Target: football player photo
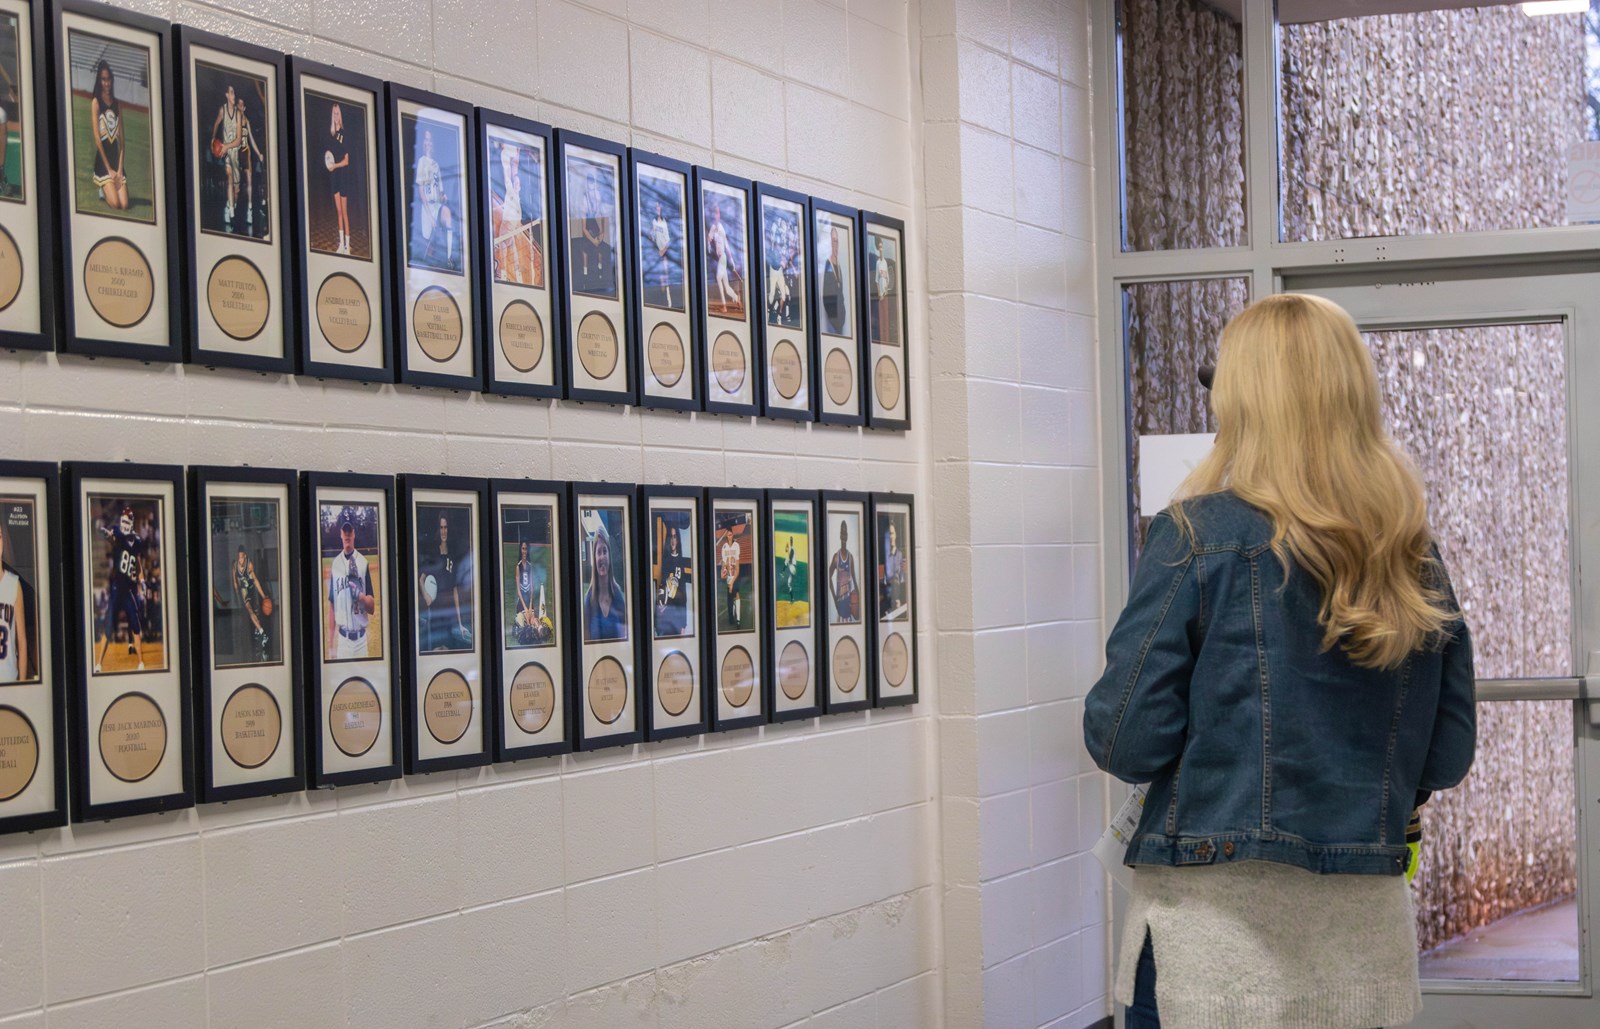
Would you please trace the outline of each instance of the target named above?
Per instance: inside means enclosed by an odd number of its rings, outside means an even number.
[[[162,503],[157,497],[116,496],[92,493],[87,497],[86,514],[91,526],[91,581],[96,628],[92,659],[95,674],[114,674],[167,670],[168,660],[164,645],[165,617],[161,561]]]

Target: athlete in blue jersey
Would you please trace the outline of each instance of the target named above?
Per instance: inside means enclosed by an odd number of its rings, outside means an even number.
[[[131,640],[126,653],[138,656],[137,670],[144,670],[142,646],[143,632],[139,599],[140,586],[143,580],[143,565],[141,556],[146,546],[146,540],[134,533],[132,508],[124,507],[116,523],[111,526],[101,526],[99,530],[108,541],[108,603],[102,627],[102,641],[94,670],[100,672],[108,649],[115,635],[119,613],[126,615]]]

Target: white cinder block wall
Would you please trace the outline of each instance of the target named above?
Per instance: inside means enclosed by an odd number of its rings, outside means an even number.
[[[1099,784],[1085,774],[1076,724],[1099,633],[1087,115],[1087,20],[1079,0],[377,0],[132,0],[123,6],[908,219],[912,337],[931,341],[913,356],[915,430],[906,436],[165,367],[0,354],[0,426],[10,457],[271,465],[315,469],[916,491],[919,498],[922,705],[759,730],[0,838],[0,1028],[119,1026],[977,1026],[1092,1025],[1105,1011],[1102,882],[1082,853],[1101,817]]]

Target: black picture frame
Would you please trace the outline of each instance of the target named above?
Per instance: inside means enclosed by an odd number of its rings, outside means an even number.
[[[175,155],[170,135],[178,120],[171,78],[173,67],[171,25],[164,20],[88,0],[59,0],[51,5],[50,62],[54,164],[52,187],[56,194],[57,265],[63,290],[57,304],[59,315],[58,351],[92,357],[117,357],[153,362],[177,362],[183,359],[181,315],[185,277]],[[113,246],[97,266],[108,278],[107,287],[125,285],[127,266],[115,265],[132,251],[146,266],[151,304],[141,313],[118,311],[118,316],[132,319],[121,329],[150,334],[150,342],[133,341],[92,325],[81,325],[76,302],[82,277],[74,234],[73,198],[77,188],[69,141],[72,130],[70,60],[62,67],[68,19],[95,23],[101,47],[130,47],[129,34],[148,34],[152,43],[147,67],[148,81],[159,84],[157,95],[149,98],[149,107],[159,112],[163,138],[150,148],[153,166],[159,156],[160,172],[152,171],[152,228],[133,217],[84,213],[90,227],[85,233],[94,241],[83,261],[101,246]],[[151,322],[150,315],[159,304],[165,305],[162,316]],[[95,315],[110,330],[118,327],[111,320]],[[160,262],[162,274],[158,277],[152,261]],[[156,252],[148,255],[139,243]]]
[[[822,668],[824,608],[823,579],[818,565],[821,537],[821,500],[818,491],[791,489],[768,489],[765,493],[762,530],[767,542],[767,560],[774,571],[766,577],[762,596],[767,628],[766,665],[767,705],[774,723],[814,718],[822,714]],[[780,627],[778,623],[778,585],[775,507],[781,506],[786,510],[802,504],[810,506],[810,547],[807,558],[807,586],[805,596],[810,606],[810,627]],[[800,697],[789,697],[781,678],[793,665],[784,661],[787,649],[797,643],[809,646],[807,685]],[[809,691],[811,703],[802,703],[805,693]]]
[[[561,323],[551,217],[555,210],[555,154],[552,128],[547,124],[480,106],[475,109],[473,146],[478,159],[477,195],[478,273],[483,292],[478,331],[483,343],[484,391],[500,395],[554,399],[562,396],[566,387],[565,348],[557,344],[564,339]],[[540,255],[543,286],[502,281],[496,276],[496,223],[492,165],[488,158],[492,132],[499,130],[543,141],[545,187],[541,198],[544,248]],[[518,303],[528,306],[543,323],[543,354],[524,372],[513,365],[502,338],[504,316]],[[549,367],[549,383],[538,381],[547,362]],[[501,307],[502,292],[510,295]]]
[[[693,198],[696,248],[704,247],[712,227],[706,222],[704,198],[707,187],[741,191],[744,220],[744,318],[736,319],[713,313],[709,297],[711,269],[707,260],[701,260],[693,291],[700,351],[699,355],[705,411],[740,416],[760,415],[764,366],[757,340],[755,309],[754,252],[751,239],[755,216],[754,185],[751,180],[696,166],[694,175]],[[745,365],[742,378],[734,391],[726,388],[733,378],[718,368],[721,343],[726,339],[735,340],[741,348]],[[728,394],[741,395],[748,391],[749,401],[721,399]]]
[[[907,288],[907,253],[905,224],[903,220],[863,210],[860,214],[859,294],[863,305],[861,320],[866,360],[864,381],[871,387],[865,398],[869,407],[867,425],[873,430],[906,431],[911,427],[910,351]],[[875,303],[873,232],[874,227],[897,236],[899,259],[890,261],[898,295],[898,315],[901,340],[898,348],[873,340],[871,310]],[[898,404],[884,404],[884,397],[887,386],[878,376],[891,367],[898,376]],[[903,417],[892,414],[896,409],[903,410]]]
[[[709,695],[706,674],[706,643],[708,636],[702,581],[706,570],[707,539],[705,491],[699,487],[670,485],[641,485],[638,489],[637,517],[638,539],[636,553],[643,572],[639,576],[637,619],[639,646],[638,672],[645,737],[649,742],[705,734],[709,724]],[[688,503],[693,514],[691,572],[685,605],[694,630],[679,638],[688,641],[678,648],[667,642],[664,656],[657,647],[658,641],[674,638],[657,635],[657,619],[661,612],[656,602],[654,543],[651,521],[652,505],[658,501]],[[674,716],[660,696],[660,667],[673,657],[690,658],[693,694],[679,713]]]
[[[490,690],[496,725],[494,758],[496,762],[548,757],[572,751],[576,705],[568,672],[576,648],[572,605],[567,599],[576,592],[567,520],[571,513],[567,483],[548,480],[495,479],[488,482],[488,539],[495,550],[495,559],[484,561],[491,586],[488,609],[493,615],[494,631],[484,638],[487,645],[491,636],[501,642],[488,661]],[[551,680],[553,714],[559,709],[561,730],[544,741],[517,745],[510,727],[518,722],[510,713],[509,693],[516,674],[507,675],[513,653],[520,662],[529,651],[504,647],[503,632],[508,620],[505,603],[506,587],[500,550],[505,544],[501,514],[503,502],[522,497],[550,497],[552,502],[552,570],[557,578],[557,595],[551,605],[560,624],[555,624],[552,645],[558,666],[554,675],[545,666],[553,662],[549,657],[538,665],[543,675]],[[543,648],[536,648],[521,667],[533,662]]]
[[[828,559],[824,566],[830,584],[824,596],[821,693],[824,715],[830,715],[867,710],[873,703],[871,692],[874,679],[872,636],[875,616],[873,583],[867,581],[872,557],[868,532],[871,519],[871,496],[866,492],[835,490],[821,492],[821,547]],[[835,622],[834,615],[838,603],[837,592],[831,584],[835,575],[831,542],[836,534],[829,529],[837,508],[859,508],[857,543],[853,557],[857,597],[857,619],[853,622]],[[855,641],[857,681],[848,689],[841,689],[834,683],[840,669],[849,667],[849,661],[841,661],[836,651],[846,639]],[[837,516],[846,520],[851,511],[842,509]]]
[[[486,535],[487,484],[484,480],[455,476],[403,474],[400,478],[400,540],[405,576],[403,624],[404,658],[402,662],[406,774],[423,774],[489,764],[492,755],[497,708],[487,702],[489,693],[485,665],[484,595],[480,585]],[[456,639],[446,667],[425,670],[421,619],[419,579],[426,574],[461,576],[454,558],[448,568],[425,566],[420,562],[417,546],[422,526],[416,514],[423,492],[435,496],[453,496],[477,509],[464,520],[476,534],[477,548],[471,552],[472,588],[478,592],[468,626],[471,637],[464,650]],[[461,683],[446,688],[468,688],[468,724],[453,739],[440,738],[426,709],[427,695],[440,677],[453,673]],[[428,757],[424,753],[423,731],[451,753]],[[475,676],[477,697],[471,697],[472,681],[463,672]],[[433,507],[455,506],[438,499]],[[444,708],[446,718],[457,705]],[[469,736],[477,740],[476,750]]]
[[[556,208],[559,220],[556,233],[558,300],[563,335],[561,342],[567,374],[566,398],[573,401],[636,405],[639,385],[639,348],[628,296],[633,287],[628,270],[633,267],[631,244],[626,146],[596,137],[558,128],[554,132],[556,159]],[[616,223],[617,241],[611,260],[615,270],[618,295],[614,298],[579,291],[577,284],[582,278],[582,256],[573,252],[568,211],[583,202],[582,198],[569,195],[568,178],[569,150],[583,149],[616,161],[616,213],[610,220]],[[608,323],[613,316],[623,324],[610,326],[618,350],[607,374],[602,376],[590,369],[602,367],[603,356],[585,363],[577,343],[591,314],[600,314]],[[618,369],[622,371],[622,385],[614,385]],[[584,384],[597,382],[613,384],[602,387]]]
[[[391,288],[400,384],[481,392],[484,378],[484,347],[480,328],[483,302],[481,263],[477,256],[478,154],[474,142],[474,108],[465,102],[391,81],[384,84],[390,137],[384,147],[390,166],[391,267],[394,280]],[[438,266],[430,269],[411,260],[408,170],[403,165],[405,105],[416,105],[460,119],[462,204],[468,208],[451,234],[462,240],[461,272]],[[445,295],[455,308],[459,337],[446,358],[435,357],[419,339],[415,354],[410,338],[418,320],[416,308],[425,296],[435,291]],[[442,365],[456,363],[463,351],[470,357],[470,372],[442,371],[423,363],[430,360]],[[415,303],[411,301],[409,279],[414,269],[426,284],[418,291]],[[460,274],[459,294],[435,279]],[[462,313],[463,298],[470,310]],[[448,331],[448,318],[441,327]]]
[[[701,371],[702,327],[692,300],[699,274],[699,249],[694,242],[694,167],[688,163],[636,148],[628,149],[629,229],[633,259],[629,271],[634,287],[630,295],[632,319],[639,342],[638,403],[640,407],[686,411],[703,410],[704,394]],[[667,304],[650,303],[648,279],[652,278],[649,255],[642,243],[648,226],[654,234],[654,218],[640,208],[643,179],[666,177],[641,175],[641,167],[682,178],[683,272],[681,308],[671,307],[671,284],[660,284]],[[673,372],[672,334],[682,349],[676,380],[665,381]],[[670,241],[670,222],[666,233]]]
[[[323,788],[389,780],[401,777],[404,734],[398,649],[400,645],[397,606],[395,484],[390,476],[307,471],[301,473],[301,495],[304,514],[302,545],[306,587],[315,582],[317,589],[303,588],[302,598],[316,597],[316,603],[302,603],[306,648],[306,731],[309,787]],[[344,493],[347,500],[377,494],[384,509],[377,521],[383,537],[377,589],[385,609],[378,617],[386,639],[387,676],[379,683],[360,678],[387,708],[379,713],[389,727],[389,747],[377,749],[382,737],[381,725],[368,749],[353,757],[375,756],[358,768],[328,768],[322,732],[328,721],[323,712],[325,691],[330,705],[336,695],[329,691],[325,664],[334,663],[325,658],[321,553],[320,494],[325,488],[335,498]]]
[[[811,292],[810,270],[813,253],[813,221],[809,196],[764,183],[756,183],[754,204],[754,268],[759,270],[762,282],[762,313],[756,317],[757,349],[762,358],[761,401],[763,415],[770,418],[813,422],[818,414],[816,340],[812,325],[816,321]],[[767,201],[792,205],[797,209],[799,240],[798,268],[805,281],[789,294],[797,292],[803,318],[801,328],[774,327],[768,314],[770,248],[775,245],[766,228]],[[775,348],[786,343],[793,347],[802,365],[797,375],[789,376],[792,359],[775,360]],[[802,403],[784,397],[775,375],[793,379],[798,392],[803,390]]]
[[[765,492],[758,489],[728,487],[706,489],[706,530],[710,537],[707,552],[716,571],[715,582],[708,582],[706,664],[715,674],[706,678],[715,688],[707,691],[711,731],[720,732],[764,724],[771,720],[766,672],[769,630],[763,609],[762,599],[768,574],[767,557],[762,548],[764,532]],[[727,603],[722,598],[738,592],[738,572],[731,588],[723,586],[725,574],[719,549],[728,542],[718,538],[717,519],[722,504],[750,508],[752,514],[745,541],[755,551],[749,564],[758,578],[751,586],[749,600],[756,625],[736,632],[722,629],[719,602]],[[742,703],[732,700],[726,678],[736,651],[745,651],[744,663],[755,680]],[[741,714],[724,714],[724,700],[732,709],[744,708],[753,698],[756,710]],[[725,636],[732,640],[725,654],[722,649]],[[753,644],[761,653],[749,655],[748,647]],[[743,597],[738,597],[739,609],[742,615]],[[735,540],[736,547],[746,545]],[[742,563],[742,552],[737,560]]]
[[[917,662],[919,614],[916,592],[919,583],[918,558],[916,548],[915,499],[911,494],[878,492],[871,495],[868,517],[872,525],[871,562],[869,573],[874,581],[872,671],[871,681],[873,706],[881,708],[913,705],[919,700],[919,683]],[[885,626],[899,626],[899,621],[887,621],[880,579],[886,556],[886,546],[878,525],[882,507],[904,505],[906,538],[902,547],[897,535],[897,547],[906,559],[904,564],[907,617],[905,621],[905,633],[893,632]],[[902,683],[889,682],[893,670],[902,659],[905,663]],[[890,652],[894,636],[902,637],[902,646]],[[903,688],[906,676],[910,683],[909,689]]]
[[[191,596],[194,600],[191,622],[198,656],[195,679],[196,775],[199,803],[211,803],[300,791],[305,788],[305,746],[301,632],[304,621],[296,607],[302,602],[300,552],[301,512],[296,471],[240,467],[198,466],[189,468]],[[281,555],[280,606],[285,595],[293,600],[287,617],[279,616],[276,623],[282,636],[282,675],[274,688],[259,680],[267,677],[244,672],[240,682],[233,677],[220,687],[229,691],[228,701],[249,688],[267,693],[276,708],[281,733],[278,748],[287,744],[289,770],[284,774],[235,783],[219,783],[215,773],[218,755],[231,756],[222,739],[215,693],[221,676],[213,669],[216,640],[213,628],[216,581],[211,574],[218,556],[211,552],[212,536],[208,504],[213,486],[260,486],[283,490],[284,502],[279,514],[285,548]],[[276,749],[259,763],[266,766],[277,753]],[[271,617],[259,609],[252,617]]]
[[[40,647],[40,684],[47,696],[42,702],[29,703],[12,695],[12,691],[34,685],[11,683],[0,694],[0,709],[12,711],[23,720],[34,735],[36,748],[47,739],[51,748],[49,761],[36,755],[37,764],[27,783],[0,803],[0,835],[65,826],[68,819],[68,683],[63,659],[65,628],[62,599],[64,588],[62,539],[61,488],[58,467],[50,463],[0,460],[0,484],[7,480],[38,481],[34,492],[42,499],[44,509],[35,520],[36,563],[47,570],[47,596],[42,604],[35,600],[30,613],[43,626],[49,626],[49,645]],[[9,802],[25,796],[43,770],[52,777],[45,791],[50,807],[18,814],[6,814]],[[18,586],[24,597],[38,598],[38,585],[21,582]],[[43,732],[36,723],[41,714],[48,714],[49,724]],[[43,631],[35,635],[36,640],[44,637]]]
[[[270,373],[292,373],[296,367],[298,355],[292,336],[297,291],[291,289],[293,247],[289,235],[282,175],[288,163],[283,114],[286,104],[286,64],[284,54],[179,24],[174,31],[177,104],[181,145],[176,148],[183,216],[184,282],[193,302],[183,304],[182,319],[185,360],[191,363],[214,367],[235,367]],[[198,47],[272,68],[272,118],[258,110],[259,123],[271,134],[260,150],[266,170],[268,196],[277,198],[266,207],[265,219],[274,231],[270,239],[258,239],[248,234],[237,237],[240,243],[212,259],[213,245],[202,242],[202,233],[208,235],[196,193],[204,188],[195,169],[198,162],[220,159],[198,153],[197,127],[206,112],[194,109],[192,51]],[[202,315],[201,303],[208,303],[216,278],[228,261],[234,276],[256,274],[269,309],[259,328],[245,336],[235,335],[213,314]],[[204,345],[209,325],[221,336],[243,343],[277,332],[277,353],[250,353]],[[247,217],[255,214],[253,195]],[[272,303],[275,278],[277,304]],[[243,160],[251,160],[247,149]]]
[[[57,348],[60,319],[56,258],[58,221],[56,211],[55,176],[56,147],[52,130],[53,90],[50,24],[54,18],[49,5],[41,0],[18,0],[27,11],[28,31],[18,33],[18,48],[28,48],[31,75],[21,76],[31,111],[34,159],[30,168],[22,158],[25,202],[32,205],[35,248],[30,256],[19,242],[17,248],[24,265],[20,287],[37,291],[38,330],[0,326],[0,349],[12,350],[45,351]]]
[[[626,641],[612,637],[591,641],[587,638],[585,586],[581,572],[588,535],[583,516],[586,497],[624,507],[628,521],[621,534],[630,551],[620,571],[629,585],[620,610],[631,622],[637,619],[634,601],[639,589],[638,563],[633,552],[638,540],[632,524],[637,517],[636,488],[633,484],[603,483],[571,483],[566,530],[571,544],[569,561],[576,572],[564,606],[572,623],[574,659],[567,663],[571,684],[574,750],[586,751],[638,743],[644,739],[643,697],[638,676],[638,648],[642,634],[636,624],[631,626]],[[595,668],[607,661],[626,663],[624,684],[619,689],[613,676],[608,682],[595,679],[591,665],[591,649]],[[593,710],[598,696],[608,705],[621,701],[622,706],[609,722]],[[621,722],[626,713],[632,716],[615,732],[591,729],[588,720],[592,713],[599,724],[609,725]]]
[[[828,425],[865,426],[867,414],[864,330],[862,324],[860,295],[861,278],[855,269],[848,269],[841,287],[849,289],[852,317],[848,336],[824,332],[826,262],[820,257],[824,241],[816,237],[819,216],[824,214],[842,224],[849,223],[853,238],[840,251],[858,263],[858,241],[862,234],[859,211],[812,196],[809,216],[813,237],[813,258],[810,264],[812,306],[811,335],[816,377],[817,422]],[[843,378],[835,379],[830,372],[829,361],[833,350],[841,350],[855,361],[849,379],[852,386],[852,400],[848,403],[834,399],[835,392],[842,387]],[[850,411],[840,411],[839,407],[852,407]]]
[[[388,163],[383,157],[389,134],[383,83],[375,78],[290,55],[287,60],[289,171],[285,175],[291,218],[292,273],[294,336],[300,373],[321,378],[377,383],[396,382],[396,335],[392,322]],[[329,249],[313,242],[325,233],[312,231],[312,193],[327,184],[313,181],[316,147],[308,143],[307,134],[321,128],[307,121],[307,91],[316,96],[318,105],[363,102],[370,123],[361,169],[366,172],[372,195],[366,196],[366,222],[361,228],[370,257],[349,253],[350,245]],[[364,332],[361,318],[339,329],[346,347],[333,345],[330,333],[321,326],[325,303],[330,318],[344,308],[357,305],[365,312]],[[355,354],[375,343],[377,363],[342,360],[338,355]],[[336,222],[331,231],[340,238]],[[318,92],[319,84],[331,93]]]
[[[71,766],[72,820],[79,823],[190,808],[195,803],[193,713],[188,632],[187,511],[184,470],[179,466],[97,462],[72,462],[63,466],[73,541],[65,563],[69,579],[74,681],[69,703]],[[123,498],[123,503],[170,500],[167,531],[161,530],[158,603],[161,611],[161,669],[144,669],[145,641],[127,643],[139,660],[139,669],[97,671],[92,654],[99,634],[84,623],[92,619],[100,627],[93,590],[84,583],[93,573],[93,559],[84,556],[93,544],[85,533],[85,517],[100,514],[85,509],[84,493],[95,482],[126,487],[105,493]],[[144,774],[131,779],[109,769],[103,757],[108,713],[120,706],[132,719],[121,747],[146,752],[156,740],[144,738],[142,721],[152,709],[161,723],[161,754]],[[149,621],[148,593],[141,563],[136,591],[146,595],[142,602],[135,594],[135,584],[127,584],[115,599],[108,596],[108,615],[115,617],[123,601],[132,606],[142,629]],[[108,776],[130,787],[158,776],[162,778],[145,789],[122,790],[102,780]],[[92,752],[90,720],[96,720],[100,741],[98,765]],[[167,727],[176,719],[178,726],[176,746]],[[110,657],[110,633],[100,656]],[[107,768],[103,776],[90,776],[96,766]]]

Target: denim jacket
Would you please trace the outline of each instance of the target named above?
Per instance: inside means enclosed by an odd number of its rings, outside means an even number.
[[[1319,586],[1298,566],[1287,576],[1269,545],[1273,526],[1265,514],[1226,492],[1184,502],[1196,536],[1192,546],[1166,511],[1153,521],[1131,585],[1130,598],[1107,642],[1107,668],[1086,697],[1084,727],[1087,749],[1098,766],[1128,783],[1151,783],[1140,822],[1126,852],[1125,864],[1183,866],[1262,859],[1325,873],[1401,874],[1407,861],[1406,822],[1414,806],[1465,777],[1474,756],[1476,729],[1470,634],[1458,618],[1437,646],[1423,647],[1393,671],[1357,667],[1338,646],[1323,651]]]

